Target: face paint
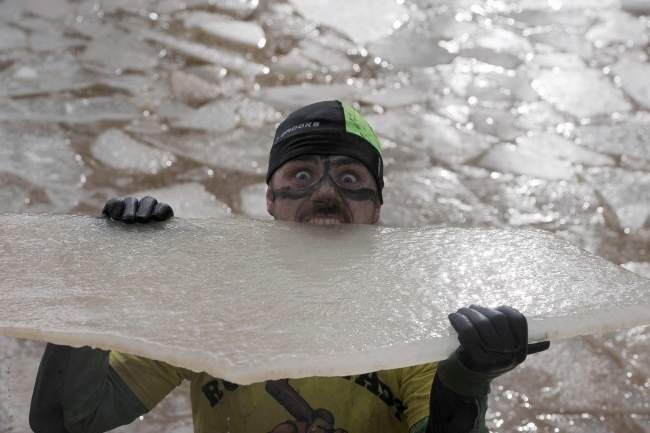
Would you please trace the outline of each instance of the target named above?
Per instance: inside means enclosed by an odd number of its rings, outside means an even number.
[[[379,197],[377,191],[370,188],[348,188],[338,184],[332,174],[330,157],[324,158],[320,157],[324,162],[323,174],[318,181],[304,187],[296,187],[288,186],[272,190],[273,197],[282,199],[295,200],[304,199],[311,196],[314,192],[318,190],[324,182],[329,182],[330,184],[340,197],[355,201],[364,201],[369,200],[379,205]]]

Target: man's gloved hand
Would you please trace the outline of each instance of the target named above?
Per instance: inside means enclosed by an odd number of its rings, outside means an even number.
[[[527,355],[545,350],[550,346],[549,341],[528,345],[528,336],[527,320],[518,310],[507,306],[501,306],[493,309],[472,305],[468,308],[462,308],[448,316],[452,325],[457,332],[460,346],[457,352],[458,359],[464,366],[473,371],[486,374],[495,377],[512,369],[524,361]]]
[[[126,223],[146,223],[152,221],[163,221],[173,217],[173,210],[168,204],[160,203],[153,197],[147,196],[138,201],[135,197],[128,197],[124,199],[113,198],[106,203],[103,209],[102,214],[112,219]]]

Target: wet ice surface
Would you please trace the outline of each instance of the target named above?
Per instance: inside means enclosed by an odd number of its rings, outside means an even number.
[[[327,228],[217,216],[210,220],[176,220],[152,227],[130,226],[91,217],[0,216],[0,237],[6,250],[0,262],[3,272],[2,292],[6,305],[0,328],[4,335],[50,340],[62,344],[85,344],[150,357],[242,384],[287,377],[345,375],[402,367],[446,358],[457,344],[446,315],[469,302],[484,305],[511,304],[529,318],[529,341],[553,340],[650,323],[649,281],[542,231],[445,228],[416,229],[357,226]],[[311,300],[319,298],[319,308],[315,312]],[[200,304],[188,303],[186,298],[201,299]],[[313,329],[319,329],[319,339],[313,339]],[[103,289],[110,279],[110,294]]]
[[[339,98],[358,105],[384,140],[387,178],[382,222],[401,225],[452,224],[536,227],[548,230],[612,261],[642,267],[650,261],[647,187],[650,170],[650,114],[648,110],[648,1],[642,0],[518,1],[514,2],[425,0],[345,3],[345,7],[312,8],[312,1],[262,2],[243,0],[106,0],[101,2],[54,0],[1,0],[0,5],[0,154],[0,212],[14,211],[97,214],[108,197],[152,191],[171,201],[180,215],[194,209],[207,216],[235,211],[255,216],[264,213],[263,176],[274,124],[291,109],[318,99]],[[493,392],[489,415],[492,431],[648,432],[649,389],[648,330],[638,330],[589,339],[572,339],[530,359],[514,373],[501,379]],[[40,347],[26,341],[4,340],[1,367],[11,365],[25,377],[8,385],[0,379],[0,424],[12,432],[26,432],[26,410]],[[151,415],[120,432],[191,431],[188,407],[179,392]],[[116,145],[106,155],[129,153],[131,162],[102,158],[91,150],[107,130],[119,131],[149,149]],[[185,26],[187,14],[232,20],[216,31]],[[211,123],[200,116],[226,100],[233,110]],[[159,167],[159,150],[176,158],[171,167]],[[570,375],[576,362],[590,367],[588,376]],[[262,29],[266,42],[262,49],[252,45]],[[4,388],[11,389],[12,404],[6,404]],[[561,396],[566,392],[576,400],[572,406]],[[158,174],[144,171],[153,164]]]

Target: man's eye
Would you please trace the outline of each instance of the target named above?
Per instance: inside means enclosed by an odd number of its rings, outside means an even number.
[[[300,182],[303,183],[309,182],[311,179],[311,175],[308,171],[302,170],[298,172],[294,175],[295,179]]]
[[[353,185],[357,182],[357,178],[354,174],[350,173],[346,173],[341,176],[341,181],[343,185]]]

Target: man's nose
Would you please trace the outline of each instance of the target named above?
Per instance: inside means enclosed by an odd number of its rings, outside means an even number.
[[[330,177],[328,176],[318,183],[311,196],[312,201],[319,202],[326,202],[340,199],[339,194],[337,190]]]

